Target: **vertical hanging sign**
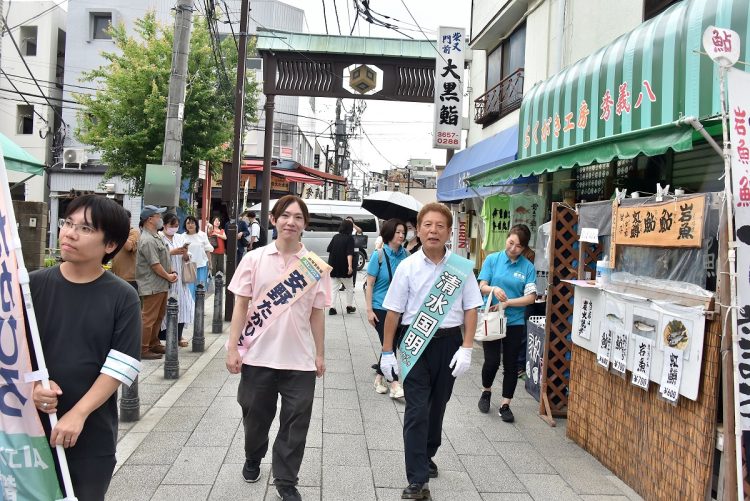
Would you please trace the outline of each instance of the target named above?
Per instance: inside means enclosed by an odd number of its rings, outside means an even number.
[[[740,405],[741,426],[742,430],[750,430],[750,364],[750,350],[746,348],[750,345],[750,155],[750,95],[747,91],[750,86],[750,73],[732,68],[727,72],[729,105],[729,130],[732,146],[731,155],[732,187],[736,234],[737,298],[737,332],[739,339],[740,354],[738,368],[735,372],[735,384],[739,385],[739,399],[736,405]]]
[[[438,31],[435,77],[434,110],[433,148],[445,149],[460,149],[463,106],[463,78],[465,55],[464,28],[440,27]]]

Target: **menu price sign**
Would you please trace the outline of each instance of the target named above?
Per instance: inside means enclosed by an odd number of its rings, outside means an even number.
[[[603,322],[602,325],[599,345],[597,353],[597,363],[606,369],[608,369],[610,364],[612,345],[615,329],[611,326],[609,322]]]
[[[679,389],[682,376],[683,356],[683,351],[675,348],[665,347],[664,352],[664,359],[659,394],[666,400],[675,404],[679,396]]]
[[[613,345],[612,344],[611,357],[612,369],[617,372],[624,375],[626,371],[629,339],[629,333],[625,330],[621,328],[617,328],[614,332]]]
[[[648,391],[650,375],[652,352],[653,343],[650,339],[636,335],[635,338],[635,361],[632,373],[631,383],[636,386]]]

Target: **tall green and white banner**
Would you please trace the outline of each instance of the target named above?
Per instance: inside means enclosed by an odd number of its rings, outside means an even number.
[[[18,240],[12,203],[7,190],[8,182],[4,159],[0,148],[0,183],[4,183],[0,193],[0,499],[23,501],[54,500],[63,498],[57,477],[52,453],[39,416],[32,399],[33,378],[29,346],[27,342],[23,300],[19,275],[20,244]]]

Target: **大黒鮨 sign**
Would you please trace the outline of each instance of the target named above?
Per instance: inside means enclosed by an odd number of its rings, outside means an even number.
[[[461,126],[463,91],[463,78],[465,55],[464,28],[440,27],[438,31],[434,97],[435,111],[433,138],[433,147],[445,149],[460,149],[462,127]]]
[[[612,212],[612,228],[613,244],[622,245],[667,247],[702,247],[705,200],[703,195],[693,197],[676,199],[660,203],[632,206],[615,206]]]

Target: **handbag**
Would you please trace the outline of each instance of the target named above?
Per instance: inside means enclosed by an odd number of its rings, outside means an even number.
[[[367,248],[368,236],[359,234],[360,235],[355,235],[353,236],[354,242],[354,247],[358,249],[365,249]]]
[[[191,284],[197,282],[197,268],[195,263],[188,261],[182,263],[182,282],[187,284]]]
[[[476,330],[474,336],[474,340],[480,342],[489,341],[493,341],[505,338],[506,336],[507,319],[503,307],[496,311],[489,311],[492,300],[494,288],[493,286],[489,294],[484,308],[480,310],[478,318]]]

